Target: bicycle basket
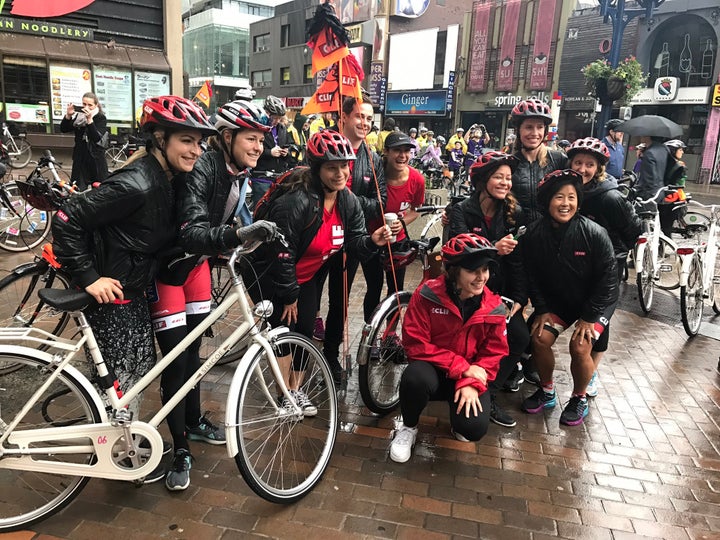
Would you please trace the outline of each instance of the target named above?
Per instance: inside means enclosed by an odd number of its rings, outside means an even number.
[[[65,197],[52,188],[52,186],[43,179],[33,178],[29,178],[25,181],[19,180],[16,183],[22,197],[33,207],[39,210],[48,211],[58,210],[63,204]]]

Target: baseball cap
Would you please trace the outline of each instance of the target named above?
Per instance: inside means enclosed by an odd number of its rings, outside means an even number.
[[[384,142],[384,148],[395,148],[405,146],[411,147],[415,147],[415,144],[412,138],[411,138],[406,134],[402,132],[393,132],[387,136]]]

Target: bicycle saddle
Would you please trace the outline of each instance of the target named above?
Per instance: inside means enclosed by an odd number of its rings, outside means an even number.
[[[73,289],[60,289],[44,288],[38,291],[39,297],[48,305],[56,309],[63,311],[78,311],[83,309],[95,302],[94,298],[86,292]]]

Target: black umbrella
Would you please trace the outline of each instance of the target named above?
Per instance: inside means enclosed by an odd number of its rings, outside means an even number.
[[[617,128],[617,131],[624,132],[634,136],[642,136],[661,137],[669,139],[678,138],[682,136],[683,130],[681,126],[670,120],[664,117],[655,115],[646,115],[637,117],[625,122]]]

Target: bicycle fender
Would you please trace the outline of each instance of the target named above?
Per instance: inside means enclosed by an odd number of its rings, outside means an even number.
[[[257,343],[253,343],[247,350],[238,363],[229,388],[226,409],[225,425],[226,447],[229,457],[234,459],[239,451],[236,426],[241,422],[237,416],[240,391],[244,376],[249,369],[250,362],[261,349],[261,345]],[[269,341],[281,334],[289,332],[288,327],[278,327],[273,329],[269,332],[267,337]]]
[[[49,265],[46,261],[35,261],[21,264],[12,269],[10,273],[4,278],[0,282],[0,288],[4,282],[11,276],[23,276],[29,274],[35,273],[41,270],[43,274],[48,269]]]
[[[100,413],[101,417],[100,422],[107,422],[108,420],[106,409],[104,404],[96,389],[83,373],[71,365],[66,365],[63,370],[70,377],[82,387],[93,402]],[[0,347],[0,356],[5,354],[26,357],[34,358],[51,364],[53,360],[53,355],[41,350],[28,347],[16,345],[6,345],[2,344]]]
[[[398,302],[402,305],[407,306],[413,293],[406,291],[401,291],[393,294],[385,299],[376,307],[371,316],[370,322],[365,324],[363,328],[356,358],[358,365],[365,365],[368,359],[370,348],[368,341],[370,335],[373,329],[378,327],[386,316],[387,312],[397,306]]]
[[[693,261],[697,255],[696,253],[686,255],[679,255],[681,262],[680,276],[679,285],[682,287],[687,286],[690,269]]]
[[[641,244],[636,244],[636,248],[634,257],[635,267],[636,273],[640,274],[643,270],[643,264],[644,251],[647,249],[648,245],[647,243],[639,243]]]

